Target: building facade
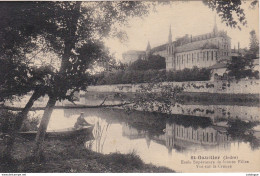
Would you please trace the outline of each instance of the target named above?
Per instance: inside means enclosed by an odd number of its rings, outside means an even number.
[[[186,35],[183,37],[179,38],[178,37],[176,41],[172,41],[171,27],[169,34],[168,43],[166,49],[167,54],[166,59],[166,70],[181,70],[185,68],[191,68],[195,67],[202,68],[206,68],[224,60],[229,60],[231,55],[231,39],[225,31],[218,31],[216,22],[212,32],[206,34],[195,36],[190,35]]]
[[[129,51],[123,54],[123,58],[128,60],[132,60],[132,62],[138,58],[144,59],[149,53],[155,55],[159,55],[165,58],[167,71],[172,70],[182,70],[186,68],[191,68],[195,67],[202,68],[207,68],[212,66],[218,63],[225,63],[229,60],[232,55],[231,48],[231,39],[224,30],[219,31],[216,24],[216,19],[215,24],[213,28],[212,32],[200,35],[194,36],[186,34],[185,36],[178,38],[174,41],[172,41],[172,35],[171,26],[170,29],[168,38],[168,42],[162,45],[152,48],[151,47],[149,41],[148,43],[146,51],[141,51],[137,52]]]
[[[185,149],[196,150],[200,148],[217,148],[221,149],[226,148],[230,148],[231,140],[233,140],[229,136],[225,128],[219,127],[215,127],[211,126],[204,128],[200,128],[200,127],[196,129],[190,126],[191,127],[186,127],[182,125],[175,124],[175,123],[171,124],[167,123],[166,126],[166,131],[165,136],[166,146],[170,153],[173,148],[177,148],[185,150]]]

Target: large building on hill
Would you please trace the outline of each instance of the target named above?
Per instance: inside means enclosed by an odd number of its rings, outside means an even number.
[[[219,31],[215,22],[214,28],[213,28],[212,32],[200,35],[194,36],[186,34],[184,37],[178,38],[174,41],[172,41],[172,35],[171,26],[169,32],[168,41],[167,43],[153,48],[151,48],[149,42],[148,43],[147,50],[142,52],[142,54],[135,57],[140,58],[145,58],[145,54],[150,53],[164,57],[166,61],[166,70],[181,70],[185,68],[192,68],[195,66],[199,68],[207,68],[216,64],[222,61],[226,61],[230,58],[231,54],[231,39],[225,31]],[[127,55],[129,59],[132,56]],[[123,58],[127,56],[123,54]]]
[[[231,39],[226,32],[222,31],[218,31],[216,24],[215,25],[212,32],[205,34],[196,36],[192,36],[186,35],[182,38],[178,38],[176,41],[172,41],[171,29],[170,28],[168,43],[166,47],[167,54],[166,59],[166,70],[181,70],[185,68],[191,68],[195,66],[202,68],[209,67],[217,63],[222,60],[229,60],[231,53]]]

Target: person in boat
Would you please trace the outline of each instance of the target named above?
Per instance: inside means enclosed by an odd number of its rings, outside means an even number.
[[[74,128],[77,129],[81,128],[85,126],[90,126],[92,125],[88,123],[84,118],[84,114],[82,111],[76,122],[74,125]]]

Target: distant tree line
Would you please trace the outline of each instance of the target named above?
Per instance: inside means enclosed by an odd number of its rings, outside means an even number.
[[[94,85],[102,85],[121,84],[134,84],[139,83],[158,82],[162,82],[166,81],[170,82],[174,81],[176,82],[191,81],[206,81],[210,80],[211,74],[211,73],[210,69],[203,68],[201,69],[195,67],[191,69],[185,69],[178,71],[170,71],[166,72],[165,70],[131,70],[111,72],[102,73],[98,75],[93,76],[93,81]]]
[[[254,29],[248,34],[250,34],[250,38],[249,49],[244,49],[245,53],[246,54],[240,54],[239,56],[235,56],[231,57],[231,59],[227,64],[228,77],[233,77],[237,80],[239,80],[245,78],[254,78],[259,79],[259,72],[258,70],[254,70],[255,65],[254,64],[254,60],[259,59],[259,43],[258,38]]]
[[[158,55],[150,55],[146,58],[148,59],[142,59],[140,58],[128,66],[127,70],[136,70],[140,71],[147,70],[154,70],[165,69],[166,67],[166,65],[165,58]]]
[[[235,56],[231,58],[230,62],[227,63],[227,66],[228,76],[233,77],[237,80],[239,80],[245,78],[254,78],[259,79],[259,71],[257,70],[254,71],[253,68],[254,67],[253,63],[253,59],[252,59],[246,55],[245,57],[239,56]]]

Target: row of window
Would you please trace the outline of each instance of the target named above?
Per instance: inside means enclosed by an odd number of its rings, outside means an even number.
[[[228,45],[223,45],[221,46],[225,49],[229,49]]]
[[[187,64],[191,63],[195,63],[197,59],[197,64],[202,58],[202,61],[207,61],[212,60],[213,62],[214,58],[216,61],[218,57],[218,52],[216,51],[203,51],[205,52],[201,52],[186,54],[184,54],[177,56],[176,61],[177,66],[179,64],[183,64],[187,63]],[[229,56],[229,52],[220,52],[220,55],[223,56]],[[173,65],[174,65],[173,61],[172,64]]]
[[[197,60],[198,63],[200,59],[200,58],[204,60],[202,61],[214,60],[214,58],[217,59],[218,55],[217,51],[203,51],[205,52],[200,52],[187,54],[183,54],[178,56],[177,55],[176,64],[184,64],[186,61],[187,65],[189,63],[193,63]]]
[[[183,129],[185,128],[177,127],[176,130],[176,137],[180,137],[182,138],[195,140],[200,141],[199,135],[199,131],[195,130],[195,131],[193,130],[191,131],[191,136],[189,136],[190,133],[189,133],[187,128]],[[213,133],[203,132],[202,137],[202,141],[205,142],[214,142],[214,140]],[[184,134],[184,129],[186,133],[186,137]]]

